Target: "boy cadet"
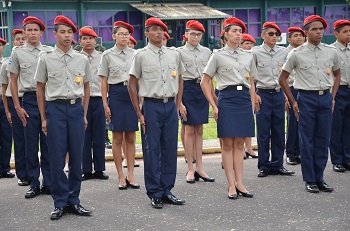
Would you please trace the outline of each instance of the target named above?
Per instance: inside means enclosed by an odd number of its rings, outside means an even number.
[[[333,45],[338,49],[336,49],[340,57],[341,65],[340,69],[341,71],[341,76],[340,85],[337,93],[335,99],[336,102],[334,107],[333,118],[330,140],[330,153],[334,172],[343,172],[350,169],[350,95],[350,48],[349,44],[350,40],[350,20],[339,20],[334,23],[334,34],[337,40]]]
[[[321,43],[324,31],[327,26],[326,21],[321,17],[317,15],[310,15],[304,21],[304,30],[307,37],[307,42],[289,53],[287,62],[283,65],[283,70],[280,76],[279,81],[293,108],[298,121],[301,161],[301,166],[303,179],[306,183],[306,191],[313,193],[317,193],[320,191],[331,192],[334,190],[325,183],[323,177],[328,158],[328,150],[332,118],[332,110],[335,102],[334,99],[340,83],[340,60],[335,47]],[[299,93],[296,101],[288,85],[287,79],[289,75],[295,69],[294,89],[298,89]],[[332,94],[330,94],[330,88],[332,88]]]
[[[253,48],[252,50],[255,60],[257,66],[258,74],[255,78],[257,90],[256,103],[255,101],[258,148],[258,164],[259,172],[258,177],[265,177],[270,174],[291,175],[295,173],[284,168],[283,164],[284,148],[285,142],[284,144],[285,102],[284,95],[278,82],[278,78],[281,71],[282,66],[285,61],[288,51],[283,47],[276,45],[277,39],[282,33],[279,27],[273,22],[264,22],[261,36],[264,41],[262,45]],[[269,150],[270,139],[271,141],[271,162],[269,159],[270,155]]]
[[[25,152],[25,147],[24,128],[22,123],[18,116],[12,100],[11,91],[9,86],[10,78],[10,73],[6,69],[8,64],[9,58],[3,64],[1,68],[2,95],[6,114],[8,121],[12,127],[12,133],[14,144],[15,164],[15,168],[19,186],[25,186],[29,185],[26,167]],[[23,33],[23,29],[14,29],[12,32],[13,39],[12,43],[14,47],[21,46],[25,43],[26,37]],[[20,105],[22,106],[22,99],[23,93],[18,93]]]
[[[94,47],[95,47],[97,35],[93,29],[84,27],[79,30],[80,44],[83,48],[81,53],[88,57],[92,78],[90,82],[90,97],[87,115],[88,124],[85,133],[85,138],[82,162],[82,169],[83,175],[82,180],[85,180],[93,178],[100,179],[107,179],[110,177],[104,173],[105,169],[105,141],[104,137],[105,127],[105,117],[101,95],[101,80],[97,73],[99,64],[102,56],[102,52],[96,51]],[[92,161],[94,164],[94,174],[92,171]],[[93,158],[92,156],[91,149],[93,149]]]
[[[6,113],[5,110],[4,103],[2,99],[2,97],[0,97],[0,177],[3,178],[12,178],[16,175],[10,172],[10,160],[11,156],[12,138],[12,133],[11,126],[8,121],[7,116],[8,110]],[[2,53],[4,49],[4,47],[7,43],[7,41],[1,38],[0,39],[0,69],[1,67],[3,62],[7,60],[7,58],[3,58]],[[1,91],[1,87],[0,85],[0,89]]]
[[[290,165],[295,165],[300,164],[300,153],[299,144],[298,129],[298,125],[293,108],[291,108],[289,104],[288,99],[285,99],[286,103],[287,119],[286,156],[286,163]],[[287,47],[288,53],[294,48],[298,47],[305,42],[305,36],[304,31],[299,27],[296,26],[288,28],[288,38],[289,46]],[[298,91],[294,89],[293,85],[294,79],[294,70],[289,76],[288,80],[288,84],[294,97],[297,98]]]
[[[40,39],[46,28],[43,22],[39,19],[32,16],[28,16],[23,20],[24,34],[26,35],[27,39],[24,45],[13,49],[7,69],[10,73],[10,85],[13,102],[18,115],[24,127],[25,144],[26,166],[30,188],[25,194],[25,198],[33,198],[40,194],[40,192],[44,194],[50,194],[50,164],[48,158],[48,153],[46,137],[41,130],[41,122],[40,115],[37,103],[36,92],[36,84],[34,79],[34,75],[36,68],[40,51],[48,51],[53,48],[42,44],[41,45]],[[43,178],[42,187],[40,191],[40,184],[39,179],[41,167]],[[19,93],[23,93],[23,105],[21,106],[18,96]],[[41,160],[39,165],[38,150],[39,136],[40,138],[40,156]]]
[[[145,48],[141,49],[135,55],[130,72],[129,87],[129,92],[133,105],[141,123],[142,131],[142,146],[144,157],[144,167],[145,183],[148,197],[151,198],[151,207],[159,209],[163,207],[163,199],[169,203],[181,205],[186,202],[177,198],[170,192],[174,186],[176,176],[177,154],[178,115],[177,110],[179,106],[182,98],[183,86],[181,74],[185,71],[181,62],[179,54],[172,48],[168,48],[162,45],[162,40],[168,28],[162,21],[156,18],[148,18],[145,23],[146,30],[144,35],[149,39],[149,43]],[[144,98],[142,113],[139,107],[138,96],[136,88],[140,80],[139,96]],[[176,97],[176,105],[174,102]]]
[[[54,19],[54,35],[57,39],[56,47],[51,51],[42,53],[39,60],[36,74],[38,103],[42,122],[42,130],[47,136],[49,151],[49,155],[51,163],[50,167],[52,184],[51,191],[54,202],[55,209],[51,214],[51,219],[60,219],[66,210],[75,214],[83,216],[91,215],[91,211],[84,209],[80,204],[79,197],[82,177],[81,170],[82,154],[84,142],[85,129],[87,122],[86,118],[90,94],[89,82],[91,79],[91,73],[87,57],[74,51],[71,46],[73,36],[77,29],[70,19],[64,16],[60,15]],[[68,180],[64,170],[66,153],[69,152],[69,165]]]

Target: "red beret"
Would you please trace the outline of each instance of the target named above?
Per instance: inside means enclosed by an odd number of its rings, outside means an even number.
[[[303,27],[304,25],[304,27],[308,24],[315,21],[320,21],[323,25],[324,29],[326,29],[328,25],[327,24],[327,23],[324,18],[321,17],[317,15],[312,15],[308,16],[307,18],[305,18]]]
[[[75,25],[69,18],[62,15],[58,15],[55,19],[54,21],[54,25],[65,25],[72,28],[73,29],[73,33],[76,33],[78,31],[76,26]]]
[[[275,28],[281,35],[282,33],[282,31],[281,30],[276,23],[272,22],[266,22],[264,23],[262,28],[264,29],[269,28]]]
[[[76,42],[73,38],[72,40],[72,45],[75,45],[76,43]]]
[[[134,27],[131,25],[125,22],[121,21],[116,21],[114,24],[114,28],[117,27],[122,27],[126,28],[129,32],[130,33],[132,34],[134,31]]]
[[[244,22],[239,19],[235,17],[229,17],[231,18],[227,18],[224,22],[224,28],[228,27],[226,26],[236,25],[240,26],[242,29],[242,33],[245,33],[246,31],[246,27],[244,23]]]
[[[225,31],[226,30],[222,30],[220,34],[220,37],[224,35]]]
[[[39,18],[33,16],[30,16],[26,17],[23,21],[22,25],[24,26],[29,23],[36,23],[40,27],[42,31],[45,31],[46,28],[44,24]]]
[[[0,39],[0,43],[3,43],[1,44],[6,45],[7,43],[7,41],[1,38]]]
[[[191,20],[187,21],[186,25],[186,29],[191,29],[201,31],[204,33],[205,33],[205,29],[203,25],[199,22],[195,20]]]
[[[292,26],[294,27],[289,27],[287,31],[288,33],[289,34],[294,32],[298,32],[297,31],[302,33],[303,36],[305,36],[305,34],[303,30],[299,27],[297,26]]]
[[[350,25],[350,20],[336,20],[338,21],[334,22],[334,30],[341,27],[346,25]]]
[[[137,43],[137,42],[134,37],[130,36],[129,39],[129,40],[133,42],[136,47]]]
[[[15,29],[12,31],[12,35],[14,38],[15,35],[21,33],[22,34],[24,30],[22,29]]]
[[[145,27],[149,27],[154,25],[161,26],[164,30],[166,33],[168,30],[168,28],[160,19],[152,17],[150,18],[148,18],[145,23]]]
[[[241,37],[242,42],[245,41],[249,41],[253,43],[257,42],[256,41],[251,35],[247,34],[242,34],[242,39]]]
[[[79,36],[85,36],[83,35],[87,36],[91,36],[96,38],[98,37],[94,30],[90,28],[84,27],[80,29],[79,32]]]
[[[171,39],[170,38],[170,35],[166,32],[164,32],[164,35],[167,40]]]

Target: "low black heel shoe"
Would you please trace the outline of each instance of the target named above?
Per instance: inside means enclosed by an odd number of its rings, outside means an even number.
[[[216,180],[213,178],[209,177],[205,178],[200,175],[199,174],[199,173],[195,171],[194,175],[195,177],[195,181],[199,181],[199,178],[203,179],[205,182],[213,182]]]
[[[241,191],[236,187],[237,194],[241,194],[243,197],[252,198],[253,196],[253,194],[248,191],[247,192],[243,192]]]

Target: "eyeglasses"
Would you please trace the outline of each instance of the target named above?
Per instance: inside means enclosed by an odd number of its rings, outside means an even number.
[[[130,33],[117,33],[117,35],[116,33],[117,37],[121,38],[124,37],[129,37],[130,35]]]
[[[272,37],[272,36],[276,35],[274,36],[278,37],[282,35],[278,32],[268,32],[267,34]]]
[[[196,33],[192,32],[194,33],[189,33],[190,36],[194,38],[198,37],[199,38],[204,34],[200,33]]]

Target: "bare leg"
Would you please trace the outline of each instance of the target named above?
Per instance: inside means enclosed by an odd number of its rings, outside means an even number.
[[[112,151],[115,165],[118,173],[119,185],[122,186],[126,185],[126,183],[122,167],[122,148],[123,132],[113,132]]]
[[[228,182],[229,189],[228,194],[230,195],[237,194],[235,187],[233,173],[233,164],[234,160],[233,159],[233,155],[234,139],[229,137],[230,138],[222,138],[223,143],[222,148],[222,159],[226,177]]]
[[[185,141],[185,147],[186,145],[185,154],[186,156],[188,169],[187,170],[187,180],[194,179],[194,172],[193,161],[194,145],[195,139],[194,126],[188,125],[183,125],[185,128],[185,135],[184,133]]]
[[[66,165],[65,163],[65,171],[68,172],[69,170],[68,166],[69,160],[69,155],[67,152],[65,160]]]
[[[125,136],[126,152],[125,151],[127,158],[128,173],[127,177],[130,183],[132,184],[136,184],[136,182],[134,178],[134,169],[135,155],[136,149],[135,145],[136,137],[136,132],[125,132],[124,135]]]
[[[239,190],[243,192],[247,192],[247,189],[244,187],[243,182],[243,161],[244,151],[243,153],[244,138],[234,138],[233,141],[233,149],[234,169],[234,173],[236,182],[236,186]]]
[[[127,166],[127,161],[126,148],[125,135],[124,131],[123,134],[122,149],[124,158],[123,162],[123,166]]]
[[[196,171],[202,176],[206,178],[208,177],[208,176],[203,169],[202,159],[203,141],[203,125],[196,125],[194,126],[195,138],[195,148],[196,164]]]
[[[257,155],[256,154],[252,148],[252,138],[250,137],[246,137],[244,143],[245,141],[246,150],[249,154],[253,155]]]

